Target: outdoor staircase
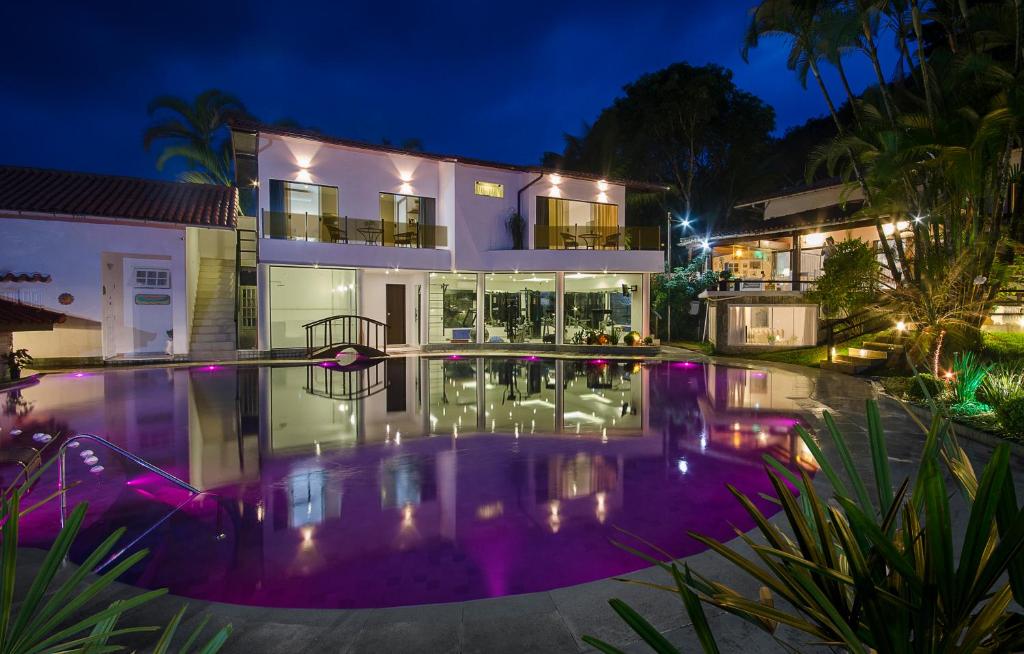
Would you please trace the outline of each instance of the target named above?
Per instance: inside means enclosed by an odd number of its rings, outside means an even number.
[[[847,348],[846,354],[835,354],[832,362],[824,361],[820,363],[821,368],[852,375],[859,374],[890,363],[895,363],[898,358],[902,356],[906,345],[906,337],[899,334],[878,335],[877,340],[865,342],[860,348]]]
[[[200,263],[190,345],[190,359],[195,360],[220,360],[236,358],[235,323],[235,262],[225,259],[203,258]]]

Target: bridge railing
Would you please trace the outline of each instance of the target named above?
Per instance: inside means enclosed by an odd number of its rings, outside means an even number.
[[[307,356],[311,356],[318,351],[339,345],[358,345],[376,350],[386,354],[387,348],[387,324],[367,317],[355,315],[335,315],[305,324]]]

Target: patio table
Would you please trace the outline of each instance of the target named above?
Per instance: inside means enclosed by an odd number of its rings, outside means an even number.
[[[595,249],[596,240],[602,236],[598,233],[582,233],[584,234],[579,234],[580,238],[584,239],[586,247],[586,249]]]
[[[364,238],[366,244],[373,245],[377,245],[384,229],[376,227],[368,226],[366,227],[361,227],[357,230]]]

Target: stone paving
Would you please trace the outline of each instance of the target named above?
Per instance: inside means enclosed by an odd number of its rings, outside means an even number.
[[[344,610],[266,609],[164,597],[132,616],[132,624],[163,624],[184,603],[189,604],[185,630],[209,617],[207,632],[230,622],[235,630],[223,652],[241,654],[312,651],[356,653],[428,653],[575,652],[594,651],[580,639],[585,634],[596,636],[629,652],[650,652],[606,604],[613,596],[627,601],[684,651],[701,651],[691,626],[676,595],[638,585],[607,579],[546,592],[448,604],[379,609]],[[812,426],[823,430],[822,412],[830,411],[849,442],[856,463],[866,475],[871,475],[864,414],[865,400],[877,396],[870,383],[836,373],[778,365],[805,374],[811,391],[797,398]],[[924,438],[921,430],[897,401],[882,397],[880,405],[896,481],[913,472]],[[785,651],[771,637],[737,618],[709,608],[709,620],[723,652]],[[685,559],[694,570],[753,596],[757,586],[717,556],[705,552]],[[26,584],[29,570],[40,561],[43,553],[26,549],[18,566],[25,571],[19,581]],[[1018,447],[1012,456],[1019,496],[1024,493],[1024,456]],[[976,464],[983,463],[991,450],[987,445],[961,441]],[[99,606],[137,590],[119,585],[92,603]],[[626,576],[636,580],[665,581],[665,574],[653,567]],[[815,649],[793,633],[780,632],[781,637],[805,650]],[[967,521],[963,504],[954,504],[954,519],[963,524]],[[829,492],[820,475],[814,484],[824,495]]]

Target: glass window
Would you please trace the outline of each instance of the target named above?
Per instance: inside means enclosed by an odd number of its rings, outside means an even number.
[[[504,188],[503,184],[483,181],[475,181],[474,187],[474,191],[476,195],[498,198],[504,198]]]
[[[531,273],[509,274],[492,273],[485,276],[484,338],[486,342],[503,343],[555,343],[555,301],[556,289],[554,273]]]
[[[730,345],[794,346],[811,346],[816,344],[817,334],[817,309],[813,306],[773,306],[757,305],[753,306],[729,306],[729,332],[728,341]]]
[[[642,323],[642,313],[643,302],[640,294],[642,287],[642,274],[606,274],[572,273],[565,275],[564,328],[564,342],[572,344],[619,344],[626,333],[640,330]]]
[[[535,247],[539,249],[619,249],[624,243],[623,228],[618,223],[618,205],[547,197],[537,197],[536,242]]]
[[[270,180],[270,211],[264,215],[264,237],[333,242],[337,240],[339,207],[337,187],[278,180]]]
[[[439,343],[452,342],[457,343],[476,342],[476,329],[477,307],[476,299],[477,275],[465,273],[431,273],[429,279],[429,289],[428,334],[430,343]]]
[[[307,346],[304,324],[335,315],[356,314],[356,276],[354,270],[340,269],[272,266],[269,273],[270,287],[270,339],[272,348],[294,348]]]
[[[165,289],[170,288],[170,274],[169,270],[163,269],[135,268],[135,287],[144,288]]]

